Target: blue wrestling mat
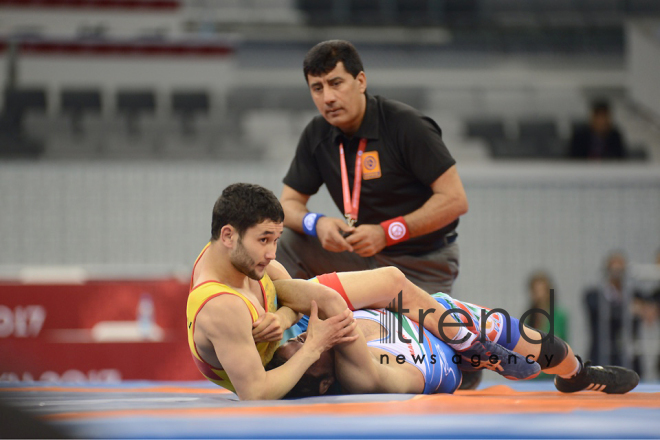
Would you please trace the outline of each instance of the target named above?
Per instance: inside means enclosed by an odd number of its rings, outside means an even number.
[[[660,438],[660,384],[642,384],[625,396],[614,396],[593,392],[584,392],[571,395],[559,394],[550,381],[483,384],[477,391],[460,391],[453,395],[364,395],[319,397],[294,400],[242,402],[234,395],[208,382],[126,382],[119,384],[52,385],[37,383],[0,383],[0,396],[5,403],[31,417],[48,423],[68,437],[83,438],[490,438]]]

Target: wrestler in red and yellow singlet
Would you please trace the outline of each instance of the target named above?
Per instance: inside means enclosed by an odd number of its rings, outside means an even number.
[[[243,300],[250,312],[253,323],[259,318],[258,311],[249,299],[230,287],[217,281],[206,281],[193,286],[192,279],[187,304],[187,311],[188,341],[191,352],[196,365],[202,374],[209,380],[233,392],[235,390],[229,378],[224,370],[215,368],[203,360],[197,351],[194,340],[195,321],[198,313],[209,300],[223,294],[228,294],[237,296]],[[277,301],[275,288],[268,274],[264,273],[263,277],[259,282],[263,295],[265,312],[275,312],[277,308]],[[279,340],[274,342],[262,342],[255,344],[264,366],[270,361],[279,344]],[[193,268],[193,274],[197,263],[210,244],[208,243],[198,257]]]

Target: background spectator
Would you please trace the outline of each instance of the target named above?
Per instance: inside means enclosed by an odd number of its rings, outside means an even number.
[[[628,155],[627,150],[620,131],[614,125],[611,118],[610,107],[608,102],[600,99],[592,104],[590,120],[588,124],[579,126],[574,129],[570,143],[569,154],[571,158],[586,159],[625,159]]]
[[[639,334],[640,317],[644,304],[640,294],[635,291],[626,273],[627,260],[621,251],[615,251],[610,253],[606,259],[604,279],[601,283],[586,290],[585,299],[590,326],[591,340],[590,359],[595,363],[603,362],[614,365],[629,365],[640,374],[641,369],[641,363],[639,355],[633,349]]]
[[[535,308],[541,309],[550,313],[550,290],[554,288],[549,276],[545,271],[537,271],[531,275],[528,283],[529,303],[528,310]],[[557,300],[557,292],[553,289],[554,295],[554,335],[568,342],[568,314],[565,309],[558,305]],[[548,333],[550,329],[550,323],[541,313],[536,313],[531,315],[526,319],[525,324],[542,331]]]
[[[547,272],[539,270],[531,274],[528,283],[528,297],[529,301],[527,311],[535,308],[544,310],[549,313],[553,316],[554,335],[568,342],[568,314],[565,309],[558,304],[557,299],[557,292]],[[534,313],[525,319],[525,324],[532,327],[547,333],[550,331],[550,321],[543,315],[539,313]],[[542,372],[538,377],[539,380],[544,380],[553,379],[554,376],[546,374]],[[553,289],[553,312],[550,313],[550,290]]]

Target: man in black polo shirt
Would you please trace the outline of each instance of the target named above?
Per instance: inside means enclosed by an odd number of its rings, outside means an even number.
[[[321,114],[309,123],[301,136],[294,159],[285,178],[281,201],[285,214],[285,227],[277,257],[293,277],[308,278],[327,272],[359,270],[391,265],[400,268],[411,281],[431,293],[441,291],[449,294],[458,272],[458,247],[455,242],[458,217],[468,211],[467,199],[453,159],[442,141],[441,131],[436,123],[410,106],[366,93],[367,81],[359,55],[350,42],[334,40],[320,43],[310,50],[304,61],[304,73],[314,102]],[[307,201],[324,183],[345,218],[337,218],[307,211]]]

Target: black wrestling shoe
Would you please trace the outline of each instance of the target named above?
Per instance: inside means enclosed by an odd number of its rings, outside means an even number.
[[[494,371],[508,379],[513,380],[522,380],[531,379],[539,375],[541,371],[540,365],[534,361],[530,362],[523,356],[491,341],[487,340],[482,343],[476,338],[472,345],[464,351],[456,351],[462,358],[462,362],[458,367],[464,371],[473,371],[485,368]],[[494,364],[490,362],[491,356],[498,357]],[[479,362],[479,365],[472,364]]]
[[[564,379],[556,375],[554,381],[557,390],[564,393],[571,393],[581,391],[600,391],[609,394],[623,394],[628,392],[635,388],[638,384],[640,379],[638,375],[635,371],[623,367],[613,366],[592,366],[590,360],[582,366],[582,370],[575,377],[568,379]],[[578,356],[578,359],[582,365],[582,362]]]

